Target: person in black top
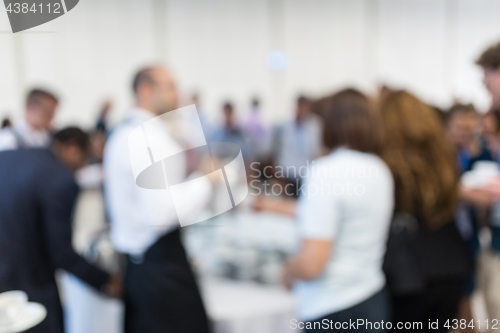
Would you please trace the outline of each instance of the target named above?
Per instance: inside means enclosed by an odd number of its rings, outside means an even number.
[[[395,183],[395,210],[384,263],[388,288],[392,295],[393,307],[393,323],[403,322],[422,322],[422,327],[412,329],[419,332],[447,332],[446,322],[452,326],[464,288],[465,282],[473,267],[471,255],[454,222],[454,217],[459,198],[458,174],[456,158],[453,148],[445,133],[444,128],[433,109],[406,91],[391,92],[381,103],[381,112],[385,139],[382,155],[392,172]],[[428,328],[429,321],[438,325],[437,329]]]
[[[119,279],[89,264],[73,250],[71,240],[71,218],[78,191],[78,187],[73,178],[73,171],[83,166],[87,156],[88,146],[88,135],[76,128],[68,128],[55,133],[50,149],[21,149],[0,152],[0,292],[12,290],[22,290],[27,293],[29,300],[43,304],[47,309],[47,318],[28,332],[63,333],[63,315],[55,275],[56,269],[63,269],[75,275],[92,286],[113,296],[117,296],[120,291]]]

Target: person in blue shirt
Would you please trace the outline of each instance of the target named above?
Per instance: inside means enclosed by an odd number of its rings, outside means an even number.
[[[236,120],[234,113],[234,109],[233,104],[229,102],[225,102],[223,105],[223,125],[212,133],[210,137],[210,141],[215,142],[230,142],[238,145],[241,149],[242,153],[246,160],[251,159],[250,153],[248,148],[247,139],[243,131],[240,127]]]

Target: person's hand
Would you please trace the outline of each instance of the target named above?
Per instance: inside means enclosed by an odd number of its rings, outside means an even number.
[[[207,174],[206,175],[206,179],[208,179],[212,185],[216,185],[223,182],[224,180],[222,172],[218,171],[220,172],[211,172]]]
[[[272,212],[281,213],[280,209],[282,205],[285,205],[287,201],[283,199],[266,197],[265,195],[260,195],[255,198],[252,208],[257,211],[268,211]]]
[[[267,200],[264,196],[260,195],[256,197],[252,205],[252,208],[256,211],[263,211],[267,210]]]
[[[114,274],[110,274],[108,282],[106,286],[105,287],[105,291],[108,296],[115,298],[121,298],[121,297],[123,293],[123,278],[121,274],[113,273]]]
[[[493,200],[498,201],[500,201],[500,178],[496,178],[496,179],[487,184],[483,189],[486,192],[490,195],[491,195]]]
[[[110,108],[111,110],[112,103],[110,99],[108,99],[104,101],[101,107],[100,116],[103,120],[106,117],[109,112]]]
[[[461,199],[465,200],[475,205],[482,207],[489,207],[494,203],[495,199],[493,194],[487,189],[488,185],[484,188],[480,189],[473,189],[462,187],[460,190],[460,195]]]
[[[261,196],[256,197],[252,207],[256,211],[266,211],[289,216],[294,217],[296,208],[297,200],[295,199],[287,199],[273,198],[269,198],[263,195],[259,195]]]
[[[214,170],[214,165],[218,165],[221,163],[215,158],[213,158],[209,156],[205,156],[202,160],[198,169],[198,170],[201,174],[206,175],[206,179],[207,179],[214,185],[219,183],[223,181],[223,177],[221,172],[213,172],[218,170]]]

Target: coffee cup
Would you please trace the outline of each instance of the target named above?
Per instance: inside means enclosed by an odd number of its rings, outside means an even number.
[[[21,291],[9,291],[11,292],[6,292],[0,295],[0,327],[6,327],[14,324],[23,315],[25,306],[26,306],[28,299],[27,295]]]

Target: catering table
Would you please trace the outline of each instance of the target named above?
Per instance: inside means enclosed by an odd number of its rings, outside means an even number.
[[[251,282],[245,282],[214,279],[203,279],[200,284],[208,314],[214,326],[214,333],[275,333],[298,332],[290,328],[290,320],[295,318],[295,300],[290,292],[279,286],[267,286]]]
[[[184,236],[184,241],[187,252],[196,271],[202,276],[213,276],[238,280],[252,280],[267,284],[280,284],[284,262],[296,252],[299,246],[299,239],[296,224],[293,218],[278,214],[254,212],[246,209],[237,209],[205,222],[193,225],[182,229]]]
[[[184,229],[186,249],[196,269],[201,276],[200,285],[208,314],[214,326],[214,333],[271,333],[298,332],[290,328],[290,320],[296,318],[294,296],[281,285],[282,270],[284,261],[296,252],[299,243],[296,224],[293,218],[271,213],[262,213],[240,208],[210,220]]]

